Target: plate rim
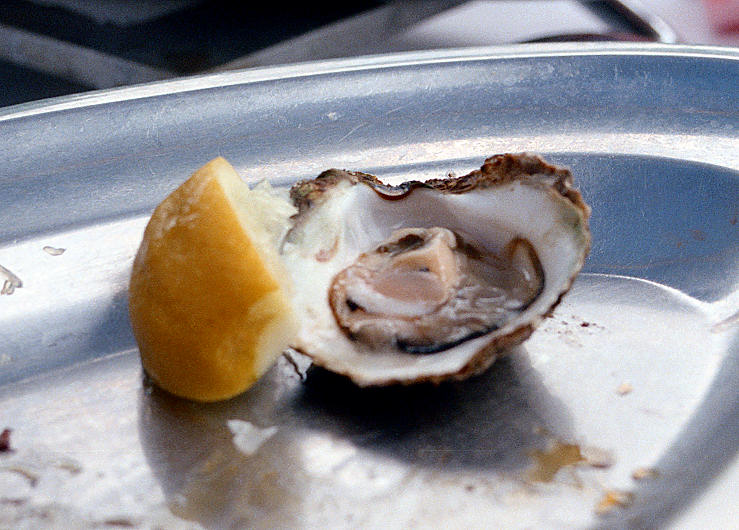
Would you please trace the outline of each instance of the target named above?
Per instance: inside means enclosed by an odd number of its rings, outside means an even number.
[[[214,70],[203,73],[133,85],[91,91],[43,99],[0,108],[0,123],[31,116],[114,103],[230,86],[251,84],[261,82],[347,72],[439,64],[526,58],[602,56],[656,56],[739,61],[739,48],[705,45],[597,42],[593,43],[539,43],[485,46],[399,52],[322,60],[224,71]]]

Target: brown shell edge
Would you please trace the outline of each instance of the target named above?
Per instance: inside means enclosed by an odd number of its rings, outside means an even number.
[[[333,169],[326,170],[314,179],[297,182],[290,190],[290,198],[298,209],[297,219],[314,205],[321,202],[326,193],[342,181],[347,181],[353,184],[366,184],[386,200],[399,200],[419,188],[432,188],[444,193],[459,194],[478,188],[485,188],[504,184],[518,180],[537,180],[557,191],[559,195],[569,200],[581,213],[586,223],[590,215],[590,208],[585,204],[579,191],[572,187],[573,181],[571,173],[568,169],[550,164],[538,155],[529,153],[505,153],[491,156],[485,160],[481,168],[463,176],[428,180],[424,182],[414,180],[405,182],[396,186],[387,185],[373,175],[361,172]]]
[[[396,385],[405,386],[422,383],[428,383],[437,385],[447,381],[460,381],[484,372],[500,357],[505,355],[509,349],[524,342],[533,332],[537,325],[526,324],[505,335],[499,336],[482,346],[468,361],[464,366],[455,372],[439,374],[421,375],[415,379],[397,378],[378,379],[369,382],[353,375],[350,371],[338,370],[322,360],[301,349],[292,347],[300,353],[310,357],[315,365],[342,376],[346,377],[358,386],[363,387],[379,387]]]

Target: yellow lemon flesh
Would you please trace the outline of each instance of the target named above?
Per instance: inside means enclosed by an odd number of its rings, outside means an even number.
[[[158,386],[178,396],[199,401],[214,401],[230,398],[246,390],[272,366],[297,329],[289,297],[290,288],[278,257],[277,243],[286,230],[292,206],[285,200],[256,189],[250,190],[230,164],[220,157],[200,168],[156,208],[147,226],[133,266],[129,290],[129,309],[133,331],[139,346],[143,368]]]

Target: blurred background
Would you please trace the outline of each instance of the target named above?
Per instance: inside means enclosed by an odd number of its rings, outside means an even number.
[[[412,1],[349,1],[341,3],[320,3],[268,2],[253,6],[246,2],[194,0],[4,0],[0,6],[0,107],[61,95],[222,70],[399,51],[545,41],[578,41],[611,40],[739,46],[739,0],[576,1],[572,0]]]

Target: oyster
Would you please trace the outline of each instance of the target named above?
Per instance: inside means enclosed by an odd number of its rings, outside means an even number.
[[[570,287],[583,264],[590,246],[589,211],[579,192],[573,189],[571,173],[530,154],[508,154],[489,157],[480,169],[465,176],[388,186],[369,174],[331,169],[312,180],[298,183],[291,190],[291,197],[298,210],[280,252],[293,280],[296,311],[303,321],[291,347],[310,356],[317,365],[344,375],[363,386],[465,378],[486,369],[506,349],[525,340]]]

